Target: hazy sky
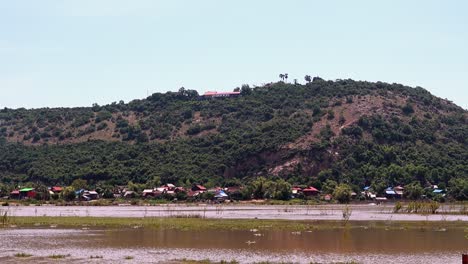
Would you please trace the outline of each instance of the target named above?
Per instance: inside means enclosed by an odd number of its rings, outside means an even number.
[[[427,0],[415,1],[348,1],[338,1],[210,0],[125,1],[115,0],[78,0],[74,1],[0,0],[0,107],[19,107],[34,108],[48,106],[89,106],[93,103],[105,104],[121,100],[127,101],[146,97],[147,92],[175,91],[182,86],[202,92],[209,90],[229,90],[244,83],[259,85],[266,82],[278,80],[278,73],[288,72],[291,79],[296,78],[302,81],[305,74],[330,79],[349,79],[394,82],[423,87],[439,97],[447,98],[468,110],[468,1]]]

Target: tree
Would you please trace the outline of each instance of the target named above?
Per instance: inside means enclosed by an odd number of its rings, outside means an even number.
[[[291,184],[282,179],[277,180],[279,181],[267,181],[265,184],[265,190],[264,197],[266,198],[270,198],[280,200],[287,200],[291,198]]]
[[[240,88],[238,87],[237,87],[232,91],[235,92],[240,92]]]
[[[322,188],[322,192],[325,194],[332,194],[337,186],[338,185],[336,181],[329,179],[327,179],[323,185]]]
[[[337,186],[334,191],[333,194],[334,199],[335,199],[341,203],[347,203],[351,200],[351,196],[352,190],[350,186],[342,183]]]
[[[312,79],[310,75],[305,75],[305,77],[304,78],[307,83],[309,83],[313,80]]]
[[[106,199],[110,199],[115,197],[114,196],[112,189],[108,187],[109,188],[105,188],[102,193],[102,197]]]
[[[286,73],[285,72],[284,77],[287,83],[288,76],[288,73]]]
[[[285,75],[283,74],[279,74],[279,78],[282,79],[283,82],[285,78]]]
[[[250,187],[253,198],[258,199],[263,199],[265,195],[266,186],[267,182],[266,178],[262,177],[258,177],[257,179],[253,181],[249,187]]]
[[[241,94],[244,95],[248,95],[252,93],[252,90],[248,84],[243,84],[241,87]]]
[[[423,189],[420,184],[419,182],[415,181],[410,184],[406,185],[405,188],[404,192],[404,196],[409,199],[419,199],[423,193]]]
[[[66,201],[71,201],[75,199],[76,198],[76,194],[74,189],[72,188],[74,187],[69,186],[64,188],[61,193],[62,199]]]
[[[468,181],[467,179],[459,178],[454,178],[449,181],[449,189],[448,193],[454,198],[458,200],[468,200]]]
[[[178,91],[179,94],[183,96],[187,95],[185,93],[185,91],[186,91],[184,87],[181,87]]]
[[[87,181],[83,179],[76,179],[72,182],[71,187],[75,190],[87,189]]]

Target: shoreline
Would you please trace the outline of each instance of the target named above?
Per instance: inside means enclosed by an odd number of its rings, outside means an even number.
[[[404,212],[394,213],[392,205],[340,205],[336,204],[332,205],[246,205],[242,204],[236,205],[205,205],[169,204],[165,205],[141,206],[52,206],[48,205],[36,206],[16,206],[0,207],[1,216],[6,213],[8,217],[75,217],[114,218],[189,218],[233,220],[238,219],[250,220],[254,219],[277,220],[306,221],[340,221],[344,219],[351,221],[404,221],[453,222],[457,221],[468,222],[468,215],[460,213],[455,205],[442,205],[437,214],[408,213]],[[344,217],[345,212],[348,216]]]

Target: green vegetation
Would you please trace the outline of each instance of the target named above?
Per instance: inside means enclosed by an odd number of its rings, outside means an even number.
[[[181,88],[178,92],[156,93],[145,99],[80,108],[6,109],[0,110],[0,196],[6,195],[18,185],[36,187],[40,185],[70,185],[77,179],[82,179],[87,187],[111,190],[115,186],[133,183],[138,190],[151,185],[155,179],[162,183],[173,183],[179,186],[190,186],[195,183],[203,184],[207,187],[244,185],[257,197],[288,199],[284,191],[289,185],[313,186],[322,190],[331,180],[341,189],[340,200],[346,203],[349,190],[359,193],[364,186],[371,186],[376,193],[381,194],[387,186],[411,185],[409,197],[425,196],[436,200],[441,199],[425,188],[430,184],[446,187],[448,196],[458,200],[468,200],[468,120],[466,111],[449,102],[435,97],[422,88],[412,88],[397,84],[358,82],[351,80],[326,81],[317,77],[306,76],[307,85],[278,82],[259,87],[241,86],[241,97],[207,100],[200,100],[196,91]],[[296,140],[311,134],[301,148],[295,145]],[[353,107],[362,113],[354,120],[343,113],[354,113]],[[73,195],[69,191],[62,199],[71,200]],[[258,185],[259,175],[268,181]],[[249,193],[238,193],[242,199],[249,197]],[[376,111],[365,106],[375,103]],[[280,77],[287,82],[287,73]]]
[[[24,253],[16,253],[14,256],[18,258],[27,258],[32,256],[32,254]]]
[[[278,220],[256,219],[215,219],[193,218],[126,218],[84,217],[12,217],[12,223],[20,227],[24,226],[43,225],[59,225],[62,227],[80,227],[84,226],[91,227],[118,228],[129,228],[140,227],[158,229],[172,229],[185,231],[192,230],[198,231],[207,230],[249,230],[253,229],[264,230],[274,230],[303,231],[319,229],[338,229],[343,228],[342,220],[332,221],[328,220],[320,221],[316,220],[312,221],[298,221]],[[418,229],[433,229],[438,227],[440,223],[427,221],[421,222],[409,221],[411,222],[399,221],[347,221],[347,228],[360,228],[364,225],[374,228],[379,228],[398,229],[402,227]],[[466,224],[457,220],[452,222],[444,222],[444,226],[448,228],[458,228],[462,229],[466,228]],[[352,211],[349,207],[347,215],[351,215]]]
[[[63,259],[70,256],[70,255],[54,254],[49,256],[48,257],[48,258],[55,259]]]

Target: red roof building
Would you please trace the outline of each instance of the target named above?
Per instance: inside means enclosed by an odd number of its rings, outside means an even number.
[[[51,191],[55,193],[60,193],[63,189],[64,188],[57,186],[55,186],[51,188]]]
[[[305,194],[303,195],[310,196],[317,195],[319,192],[319,190],[315,188],[310,186],[310,187],[304,189],[301,191]]]
[[[192,191],[197,191],[204,192],[208,189],[207,188],[201,185],[196,185],[192,187]]]
[[[209,91],[204,93],[203,97],[208,98],[225,97],[235,97],[240,95],[240,92],[223,92]]]

